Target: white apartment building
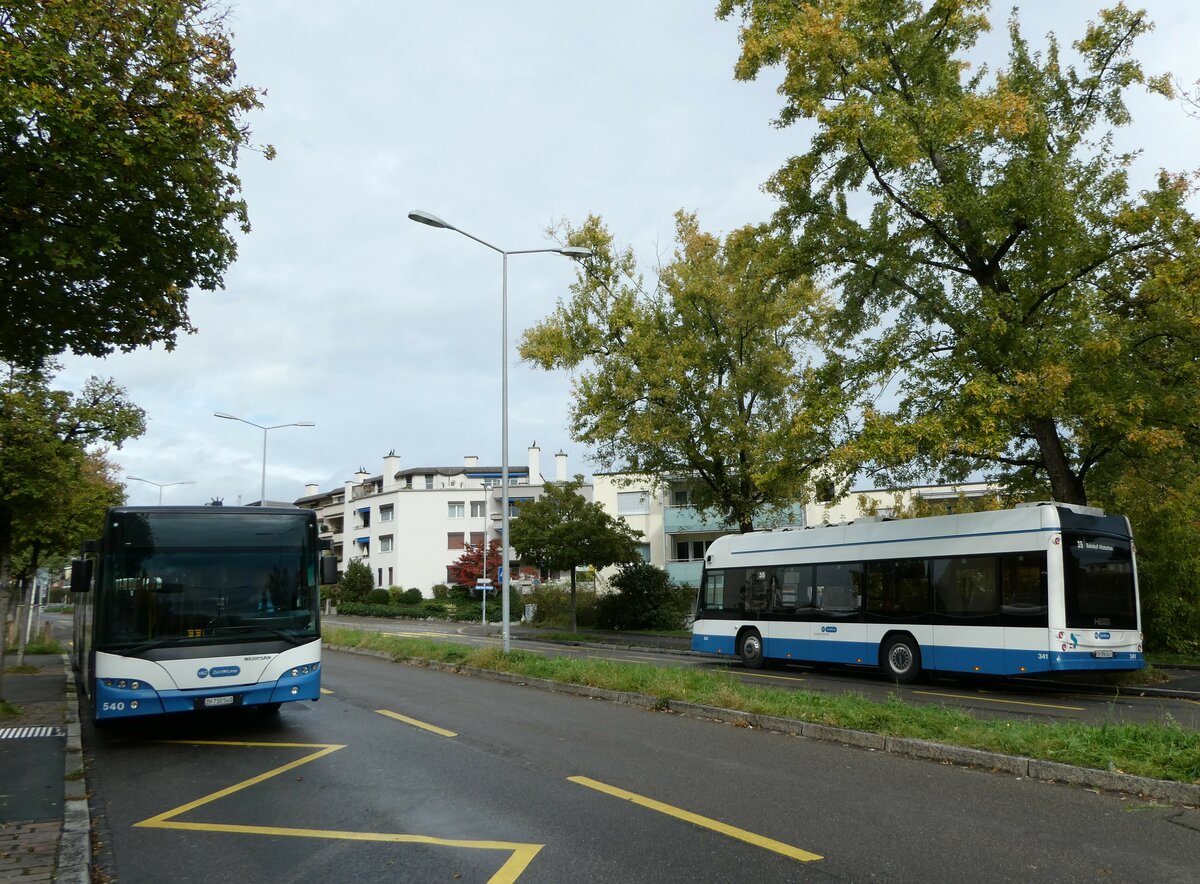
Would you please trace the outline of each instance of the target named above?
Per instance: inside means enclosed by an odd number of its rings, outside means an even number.
[[[363,468],[341,488],[320,493],[317,485],[306,486],[306,494],[294,504],[317,511],[321,538],[331,538],[341,571],[354,559],[370,567],[377,587],[419,588],[428,597],[434,584],[449,584],[448,568],[460,558],[467,544],[487,543],[500,538],[502,515],[501,467],[480,465],[476,456],[466,456],[460,466],[427,466],[402,468],[400,456],[393,452],[384,457],[382,473],[374,476]],[[527,464],[509,466],[510,519],[516,517],[518,502],[540,498],[547,480],[541,473],[540,450],[535,444],[529,447]],[[567,481],[567,455],[560,451],[556,456],[553,482]],[[579,491],[590,500],[592,486],[584,485]],[[525,569],[525,574],[511,573],[513,581],[537,570]]]

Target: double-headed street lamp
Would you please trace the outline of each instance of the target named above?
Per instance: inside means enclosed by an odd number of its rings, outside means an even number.
[[[222,412],[217,412],[213,415],[219,418],[233,420],[245,423],[263,430],[262,479],[261,485],[260,506],[266,506],[266,470],[267,434],[269,430],[286,427],[313,427],[316,423],[309,421],[294,422],[277,425],[264,426],[251,421]]]
[[[420,210],[413,210],[407,214],[411,220],[430,226],[457,232],[502,255],[502,294],[501,349],[502,371],[502,521],[501,541],[503,573],[501,579],[503,651],[510,651],[510,571],[508,559],[509,541],[509,506],[508,387],[507,339],[508,311],[508,286],[507,277],[508,259],[510,255],[541,253],[558,254],[577,259],[589,257],[593,254],[591,249],[578,246],[517,250],[504,250],[450,224],[430,213]]]
[[[170,487],[180,485],[185,485],[196,484],[191,480],[167,483],[160,483],[137,477],[127,476],[127,480],[143,482],[158,487],[159,491],[159,505],[162,506],[163,490],[166,487]]]

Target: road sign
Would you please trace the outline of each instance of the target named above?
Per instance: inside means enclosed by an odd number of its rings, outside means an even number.
[[[503,582],[504,570],[504,566],[498,566],[497,571],[497,581]]]
[[[477,578],[477,586],[485,587],[490,586],[492,582],[490,578]]]

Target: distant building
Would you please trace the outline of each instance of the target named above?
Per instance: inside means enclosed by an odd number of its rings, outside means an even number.
[[[374,475],[363,468],[342,487],[321,493],[316,485],[307,486],[305,496],[295,501],[295,505],[316,510],[321,538],[331,538],[341,572],[354,559],[370,567],[377,585],[420,589],[428,596],[433,585],[452,583],[447,570],[460,558],[468,544],[488,543],[501,537],[502,467],[480,465],[476,456],[466,456],[460,466],[428,466],[401,468],[401,457],[391,452],[383,458],[383,472]],[[519,501],[540,499],[547,479],[541,474],[540,451],[536,444],[529,447],[527,465],[509,465],[510,518],[515,518]],[[569,480],[566,453],[555,454],[555,483]],[[526,569],[509,577],[513,580],[536,577],[536,569]],[[591,485],[579,489],[590,500]]]

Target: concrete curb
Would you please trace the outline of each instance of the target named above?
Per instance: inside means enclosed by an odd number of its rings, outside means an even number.
[[[82,749],[79,702],[73,668],[67,655],[62,655],[66,682],[66,718],[67,736],[64,757],[64,816],[59,845],[55,881],[88,884],[91,880],[91,825]]]
[[[1006,773],[1021,777],[1136,795],[1141,797],[1183,805],[1200,806],[1200,785],[1161,780],[937,743],[920,739],[896,737],[680,701],[666,701],[647,695],[614,691],[417,658],[396,658],[391,653],[326,644],[328,649],[377,657],[417,666],[558,692],[680,714],[877,751],[902,756]]]

